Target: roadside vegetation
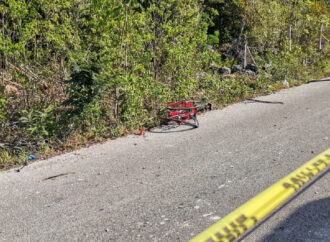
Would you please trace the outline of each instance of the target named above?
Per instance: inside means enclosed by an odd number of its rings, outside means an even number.
[[[79,147],[84,144],[121,136],[143,127],[147,128],[160,123],[158,112],[170,102],[185,99],[197,99],[209,102],[218,107],[249,97],[281,89],[285,80],[292,86],[330,74],[330,44],[326,38],[330,38],[330,6],[328,1],[246,0],[79,0],[2,0],[0,7],[0,169],[26,161],[29,154],[35,154],[39,157]],[[246,42],[249,48],[247,62],[253,66],[253,71],[237,70],[233,73],[222,74],[222,67],[242,66]],[[320,27],[322,23],[322,49],[319,50]],[[291,50],[288,30],[291,26]]]

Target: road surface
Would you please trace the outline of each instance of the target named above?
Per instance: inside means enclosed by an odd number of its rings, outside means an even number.
[[[11,170],[0,174],[0,241],[187,241],[221,218],[309,160],[330,147],[330,81],[324,80],[289,89],[283,90],[278,93],[231,105],[221,110],[212,111],[199,116],[200,127],[196,130],[186,126],[163,133],[158,129],[143,136],[129,136],[34,163],[22,169],[20,173]],[[314,183],[245,237],[245,241],[330,241],[330,174],[326,170]]]

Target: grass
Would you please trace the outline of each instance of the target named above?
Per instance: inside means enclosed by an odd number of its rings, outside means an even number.
[[[219,87],[219,79],[217,81],[211,80],[211,85],[218,85],[217,88],[207,87],[202,97],[206,98],[208,102],[212,103],[213,108],[220,109],[230,104],[239,102],[249,98],[254,98],[258,96],[265,95],[275,92],[285,88],[281,82],[275,82],[269,79],[263,78],[251,78],[247,76],[230,75],[228,76],[221,76],[221,84]],[[39,151],[35,154],[38,159],[45,159],[62,153],[71,151],[97,143],[101,143],[119,137],[139,132],[138,130],[133,128],[128,128],[123,125],[119,125],[115,128],[111,129],[111,134],[107,137],[96,136],[91,132],[85,132],[84,135],[77,133],[64,142],[59,141],[47,144],[41,144]],[[27,150],[18,155],[13,155],[7,150],[0,150],[0,170],[5,170],[21,164],[25,163],[30,152]],[[307,82],[307,79],[300,81],[290,81],[290,87],[298,86]],[[157,118],[148,123],[148,128],[159,125],[159,121]],[[214,77],[211,78],[218,78],[220,76]]]

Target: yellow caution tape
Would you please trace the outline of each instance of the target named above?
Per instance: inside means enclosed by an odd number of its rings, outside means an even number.
[[[227,241],[232,241],[238,238],[259,221],[271,212],[282,203],[306,183],[308,182],[322,170],[330,164],[330,148],[326,151],[319,155],[268,188],[247,202],[201,233],[191,240],[191,242],[204,242]]]
[[[329,42],[330,42],[328,38],[327,40],[327,38],[322,32],[322,35],[324,38],[325,39]]]

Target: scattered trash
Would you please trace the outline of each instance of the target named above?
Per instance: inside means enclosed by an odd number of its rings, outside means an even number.
[[[226,186],[224,185],[226,184],[221,184],[223,185],[218,186],[218,189],[220,189]]]
[[[212,212],[207,214],[202,215],[203,217],[207,217],[213,214]]]
[[[186,223],[182,225],[182,229],[183,228],[189,227],[189,225],[190,224]]]
[[[142,127],[138,133],[135,133],[135,135],[143,135],[144,133],[143,129]]]
[[[234,168],[234,166],[232,165],[230,165],[230,168]]]
[[[53,180],[58,177],[63,176],[65,176],[71,174],[75,174],[72,172],[66,172],[68,173],[63,173],[56,175],[48,177],[44,179],[43,180],[43,181],[48,180]]]
[[[29,155],[28,158],[28,160],[32,160],[36,159],[36,156],[32,155]]]
[[[285,79],[283,82],[283,86],[288,87],[290,86],[288,81]]]
[[[22,166],[23,167],[21,167],[17,169],[16,168],[16,172],[20,172],[24,167],[28,165],[28,162],[24,162]]]
[[[212,220],[216,220],[214,221],[219,220],[222,218],[218,216],[213,216],[209,218]]]

